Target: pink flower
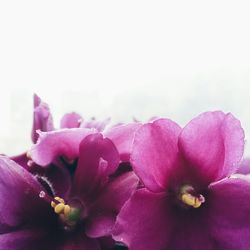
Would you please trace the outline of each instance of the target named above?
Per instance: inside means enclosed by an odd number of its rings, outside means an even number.
[[[146,187],[136,191],[129,201],[125,204],[118,216],[113,236],[115,240],[125,243],[132,250],[159,250],[168,249],[181,250],[244,249],[249,249],[250,227],[250,182],[240,178],[227,178],[236,171],[244,150],[244,133],[239,121],[230,114],[225,114],[221,112],[206,112],[194,119],[183,129],[169,119],[159,119],[144,125],[137,130],[131,155],[131,162],[135,172],[139,177]]]
[[[0,156],[0,249],[75,249],[100,250],[105,237],[110,237],[115,221],[116,216],[121,208],[137,187],[138,180],[132,171],[115,177],[111,176],[116,170],[119,164],[119,155],[112,141],[104,137],[99,133],[86,135],[78,142],[79,138],[74,134],[63,133],[73,130],[67,130],[46,132],[51,136],[46,137],[47,151],[42,148],[39,157],[52,150],[51,158],[47,156],[43,163],[60,155],[75,156],[76,147],[68,144],[73,147],[71,151],[67,151],[64,143],[70,143],[69,138],[79,147],[74,175],[70,176],[70,169],[62,165],[54,166],[51,161],[48,169],[44,168],[46,176],[38,175],[33,175],[24,168],[6,157]],[[60,146],[58,151],[53,151],[54,149],[51,139],[55,139],[55,144]],[[79,128],[76,132],[88,130]]]

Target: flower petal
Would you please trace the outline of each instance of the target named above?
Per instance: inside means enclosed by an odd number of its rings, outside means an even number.
[[[69,170],[64,166],[59,164],[55,165],[51,164],[48,168],[44,168],[36,165],[29,167],[29,172],[31,172],[42,185],[51,196],[58,196],[62,198],[67,199],[68,195],[70,194],[72,181],[71,176]]]
[[[165,190],[169,182],[170,175],[173,173],[173,168],[177,165],[178,145],[178,137],[181,131],[181,129],[177,124],[170,120],[164,119],[160,119],[150,123],[146,124],[139,128],[136,133],[133,147],[131,155],[131,164],[134,169],[135,173],[139,176],[146,187],[152,191],[158,192]]]
[[[103,213],[103,214],[95,216],[94,220],[87,221],[85,233],[90,237],[93,238],[97,238],[105,236],[111,235],[112,230],[114,226],[115,222],[116,215],[114,213],[106,214]]]
[[[98,121],[94,118],[90,119],[92,120],[87,121],[83,120],[80,126],[80,127],[87,128],[94,128],[99,132],[105,131],[104,130],[110,121],[111,120],[110,118],[106,118],[106,119],[102,121]]]
[[[107,138],[103,138],[102,134],[98,133],[96,134],[89,135],[80,143],[80,150],[78,163],[76,171],[74,177],[73,184],[75,192],[79,194],[85,194],[93,192],[97,188],[101,186],[107,182],[108,176],[114,172],[117,168],[119,164],[119,155],[114,145],[111,140]]]
[[[44,190],[35,178],[27,171],[22,167],[18,165],[13,161],[6,157],[0,156],[0,200],[0,224],[5,225],[13,226],[17,226],[23,223],[27,224],[40,223],[44,223],[42,222],[51,219],[52,214],[49,203],[39,197],[40,192]]]
[[[130,157],[132,146],[136,130],[143,124],[139,123],[130,123],[132,124],[120,125],[116,126],[109,129],[105,134],[107,137],[111,139],[117,148],[120,155],[120,157],[121,161],[128,162],[130,161]]]
[[[230,250],[239,249],[249,249],[250,227],[250,182],[239,178],[232,178],[212,184],[210,187],[209,200],[208,199],[209,205],[210,214],[206,215],[211,219],[209,223],[213,239],[217,242],[217,249],[226,249]]]
[[[202,114],[188,123],[181,133],[179,141],[179,148],[187,162],[190,170],[195,175],[201,180],[205,186],[206,185],[213,181],[221,179],[235,172],[243,154],[244,146],[244,132],[238,120],[231,114],[225,114],[222,112],[216,111],[218,112],[208,112]]]
[[[19,165],[26,169],[29,169],[28,163],[29,159],[27,156],[27,152],[26,152],[24,153],[23,153],[19,155],[10,157],[10,159],[14,161]]]
[[[17,250],[30,249],[35,249],[39,250],[48,249],[52,249],[53,242],[47,240],[48,236],[48,232],[47,234],[45,230],[40,230],[36,228],[31,228],[33,229],[25,229],[12,232],[0,235],[0,249],[13,249]]]
[[[27,153],[23,153],[23,154],[17,156],[11,157],[11,159],[21,166],[34,175],[39,182],[46,190],[50,195],[51,191],[54,195],[52,196],[58,196],[64,198],[66,198],[70,191],[71,187],[71,178],[70,173],[66,167],[59,161],[56,162],[56,165],[52,164],[47,168],[44,168],[37,165],[33,162],[27,157]],[[49,190],[46,189],[47,186]]]
[[[71,129],[62,129],[60,130],[41,133],[38,142],[32,148],[30,152],[32,160],[36,163],[41,166],[46,166],[50,164],[57,157],[61,156],[67,158],[68,160],[72,160],[79,156],[79,147],[80,143],[86,136],[95,132],[95,129],[75,128]]]
[[[32,136],[32,140],[35,144],[37,140],[39,136],[39,134],[37,133],[37,129],[38,130],[46,132],[49,131],[54,130],[53,120],[48,105],[41,100],[35,93],[34,96],[34,110],[33,121]]]
[[[100,237],[110,235],[112,229],[114,225],[115,219],[118,213],[126,201],[129,199],[136,189],[138,184],[138,179],[133,172],[129,172],[121,175],[115,178],[107,185],[101,190],[93,205],[91,206],[90,211],[89,220],[86,226],[86,234],[91,237]]]
[[[250,158],[246,158],[242,160],[240,164],[239,168],[238,168],[236,173],[239,174],[249,175],[250,173]]]
[[[58,239],[59,243],[58,245],[57,243],[56,249],[65,250],[101,250],[100,245],[100,244],[97,239],[93,239],[86,237],[83,232],[80,235],[79,233],[75,235],[74,234],[68,237],[64,237],[63,235]]]
[[[134,195],[126,202],[117,218],[117,220],[113,234],[113,238],[117,241],[126,244],[130,250],[158,250],[165,249],[170,239],[172,227],[172,223],[169,211],[168,202],[166,202],[166,197],[164,193],[154,193],[150,192],[145,189],[141,189],[136,191]]]
[[[63,116],[60,123],[60,127],[63,128],[78,128],[80,126],[82,118],[78,113],[72,112],[73,113],[68,113]]]
[[[33,249],[40,250],[49,249],[72,250],[80,250],[84,249],[89,250],[100,250],[100,246],[97,240],[87,238],[84,233],[80,234],[79,233],[70,235],[60,234],[60,230],[56,233],[50,230],[50,228],[44,229],[34,228],[29,229],[25,229],[5,234],[0,234],[0,249],[10,249],[21,250],[26,249],[30,250]]]
[[[191,218],[188,218],[188,219],[179,225],[175,227],[175,229],[171,237],[171,241],[165,249],[184,250],[190,250],[188,249],[197,250],[206,250],[225,249],[223,248],[217,248],[217,246],[215,242],[211,239],[210,232],[208,226],[208,224],[206,220],[202,220],[204,218],[199,218],[200,220],[195,220]]]

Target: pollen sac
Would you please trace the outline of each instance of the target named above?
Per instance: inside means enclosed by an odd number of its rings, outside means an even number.
[[[81,218],[81,209],[76,207],[73,207],[65,203],[64,199],[63,199],[59,197],[54,197],[54,199],[55,200],[51,201],[51,206],[54,210],[55,213],[59,215],[60,220],[64,226],[65,230],[66,228],[68,232],[69,231],[73,230]]]
[[[194,188],[192,186],[188,185],[185,185],[180,189],[180,193],[179,198],[181,201],[183,203],[188,206],[195,208],[199,208],[205,201],[205,200],[204,196],[200,194],[196,194]]]

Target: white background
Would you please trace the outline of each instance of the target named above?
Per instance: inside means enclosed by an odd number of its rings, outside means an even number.
[[[250,8],[247,1],[191,1],[127,1],[62,1],[34,1],[0,1],[0,113],[1,117],[0,130],[0,153],[16,154],[25,150],[31,144],[30,135],[32,116],[32,95],[34,91],[50,104],[57,125],[62,113],[74,110],[79,112],[86,118],[94,116],[100,119],[111,116],[114,122],[121,121],[130,121],[133,117],[144,121],[153,116],[169,117],[184,125],[193,117],[204,111],[220,109],[235,114],[242,122],[248,139],[250,135]],[[249,144],[246,151],[250,156]]]

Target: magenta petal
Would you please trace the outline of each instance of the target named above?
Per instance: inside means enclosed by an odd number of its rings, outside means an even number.
[[[30,173],[10,159],[1,156],[0,159],[0,214],[0,224],[5,224],[11,226],[15,226],[19,225],[23,223],[39,223],[36,221],[41,221],[49,219],[51,215],[50,210],[50,204],[44,200],[39,197],[40,191],[44,190],[43,189],[35,178]]]
[[[208,112],[202,114],[188,123],[181,133],[179,143],[180,150],[183,154],[190,167],[190,171],[194,172],[206,184],[230,175],[236,171],[238,164],[242,157],[244,148],[244,132],[239,121],[230,114],[225,114],[222,112]]]
[[[179,225],[175,225],[174,227],[174,231],[171,236],[171,240],[168,245],[169,246],[164,249],[185,250],[221,250],[225,248],[217,248],[217,246],[213,239],[211,238],[209,225],[209,224],[205,214],[203,218],[195,218],[195,217],[194,213],[192,219],[192,215],[187,218],[182,218],[182,222],[180,218],[179,220]]]
[[[110,235],[112,228],[113,228],[116,216],[126,201],[129,199],[136,189],[138,184],[138,179],[133,172],[129,172],[121,175],[122,176],[117,177],[102,189],[96,200],[90,209],[91,210],[90,219],[86,227],[86,234],[91,237],[101,237],[106,235]]]
[[[35,249],[39,250],[48,249],[53,249],[53,242],[47,240],[48,234],[45,230],[41,230],[34,228],[30,229],[22,230],[12,232],[5,234],[1,234],[0,237],[0,249],[5,250],[21,250],[25,249],[30,250]]]
[[[210,214],[206,215],[209,217],[209,226],[210,226],[213,239],[217,242],[218,246],[217,249],[226,249],[230,250],[239,249],[249,249],[250,229],[250,182],[239,178],[233,178],[231,179],[226,179],[223,181],[214,184],[210,186],[209,201],[208,199],[209,205]]]
[[[80,126],[82,118],[78,113],[72,112],[73,113],[68,113],[63,116],[60,123],[60,127],[63,128],[78,128]]]
[[[139,176],[146,187],[152,191],[158,192],[165,190],[169,182],[170,177],[173,172],[173,170],[177,163],[178,147],[178,137],[181,131],[181,129],[177,124],[170,120],[164,119],[160,119],[150,123],[146,124],[137,130],[134,141],[134,144],[131,156],[131,163],[134,169],[135,173]]]
[[[48,193],[52,196],[58,196],[62,198],[67,199],[68,195],[70,194],[72,181],[70,173],[67,168],[66,169],[64,165],[50,165],[48,168],[44,168],[36,165],[32,167],[31,166],[29,171],[34,175],[41,184],[45,184],[45,187],[49,188]]]
[[[246,158],[242,160],[240,164],[239,168],[238,168],[236,173],[239,174],[249,175],[250,173],[250,158]]]
[[[98,241],[94,239],[90,239],[85,236],[84,233],[80,234],[72,235],[53,235],[53,232],[45,229],[41,230],[37,228],[33,228],[31,229],[26,229],[0,235],[0,249],[7,250],[25,250],[23,249],[32,250],[43,250],[47,249],[50,250],[54,249],[59,250],[100,250],[100,246]]]
[[[116,170],[119,164],[119,155],[112,141],[107,138],[103,138],[102,134],[98,133],[87,136],[81,143],[80,146],[80,150],[78,163],[76,171],[74,177],[73,185],[76,192],[83,195],[84,194],[91,193],[92,191],[106,183],[108,179],[108,176]]]
[[[79,153],[79,147],[80,143],[86,136],[95,132],[96,131],[92,129],[78,128],[74,128],[70,129],[62,129],[60,130],[41,133],[38,142],[32,148],[30,152],[32,160],[36,163],[41,166],[46,166],[50,164],[55,159],[60,156],[64,157],[69,160],[72,160],[78,157]]]
[[[101,250],[99,242],[95,239],[91,239],[85,236],[83,232],[80,235],[79,233],[76,235],[71,235],[71,237],[64,237],[64,239],[62,234],[62,236],[59,240],[59,244],[57,244],[57,247],[52,249],[65,250]]]
[[[120,125],[116,126],[109,129],[105,134],[105,135],[113,141],[119,152],[121,161],[130,161],[130,156],[132,148],[132,144],[134,139],[135,133],[137,130],[141,125],[140,123],[130,123],[132,124]]]
[[[80,126],[80,127],[87,128],[95,128],[98,132],[102,132],[108,124],[109,123],[111,119],[110,118],[106,118],[106,119],[102,121],[98,121],[94,118],[90,119],[92,120],[87,121],[83,120]]]
[[[113,234],[113,238],[118,242],[122,242],[127,245],[130,250],[158,250],[167,249],[168,243],[170,241],[172,229],[172,221],[168,205],[168,202],[164,193],[154,193],[150,192],[145,189],[140,190],[136,191],[129,201],[124,205],[120,213],[117,218],[117,220]]]
[[[35,93],[34,95],[34,111],[33,120],[32,137],[32,141],[35,143],[37,140],[39,136],[39,134],[37,133],[37,129],[38,130],[46,132],[49,131],[54,130],[54,128],[52,116],[50,113],[50,111],[48,105],[41,100]]]
[[[12,161],[13,160],[14,161],[19,165],[26,169],[29,169],[28,163],[29,159],[27,156],[27,152],[23,153],[19,155],[10,157]]]
[[[93,238],[97,238],[105,236],[111,235],[111,233],[115,223],[115,219],[116,217],[114,213],[109,213],[111,214],[106,213],[108,214],[104,214],[96,215],[96,217],[94,219],[87,222],[86,227],[85,233],[90,237]]]
[[[124,204],[130,197],[133,194],[137,187],[139,182],[138,177],[132,172],[128,172],[116,177],[107,184],[100,192],[92,208],[93,211],[98,213],[102,210],[107,210],[116,212],[116,213],[120,211],[121,208]]]

